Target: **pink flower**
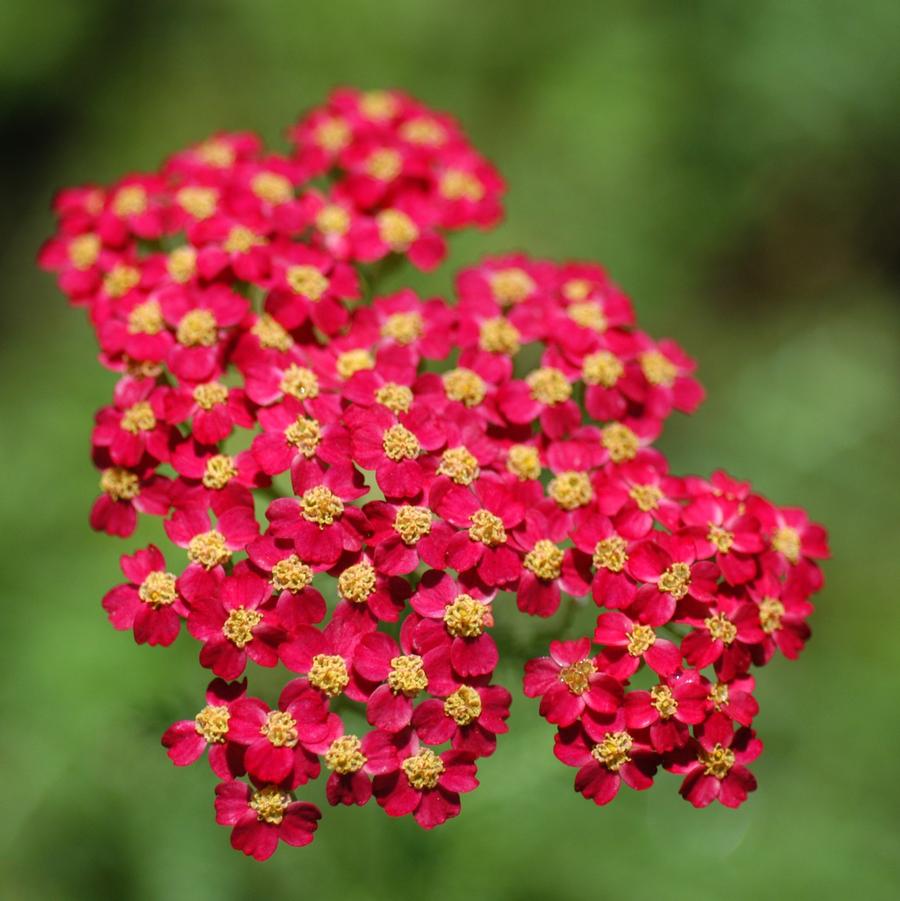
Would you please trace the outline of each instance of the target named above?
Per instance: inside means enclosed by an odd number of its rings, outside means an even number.
[[[489,598],[476,597],[467,593],[447,574],[431,570],[422,575],[418,589],[411,599],[411,607],[424,618],[414,629],[414,644],[425,651],[444,645],[449,646],[450,660],[455,672],[462,678],[483,676],[493,672],[500,657],[494,640],[486,631],[494,622]]]
[[[476,766],[469,755],[451,750],[438,754],[431,749],[420,744],[418,737],[413,732],[407,745],[401,752],[397,769],[376,776],[373,783],[373,792],[378,803],[391,817],[412,814],[422,828],[431,829],[458,815],[461,809],[460,794],[477,788]]]
[[[103,598],[103,605],[114,627],[121,630],[133,629],[135,642],[167,646],[174,641],[180,630],[182,618],[187,616],[188,610],[179,594],[174,574],[167,572],[164,556],[158,548],[151,544],[145,549],[137,551],[134,555],[124,555],[120,558],[122,570],[130,582],[111,589]]]
[[[524,693],[529,697],[541,697],[540,713],[550,722],[563,727],[575,723],[587,708],[605,715],[614,713],[621,705],[623,693],[620,683],[602,670],[596,657],[591,656],[591,639],[583,638],[573,641],[553,641],[550,645],[550,656],[530,660],[525,664]]]
[[[403,743],[402,737],[374,729],[361,739],[355,735],[345,733],[335,738],[323,756],[326,767],[331,771],[326,784],[326,798],[333,807],[339,804],[363,806],[372,797],[372,777],[396,771],[400,764],[399,750]]]
[[[243,673],[248,658],[265,667],[274,667],[278,659],[277,649],[283,638],[282,633],[271,609],[265,606],[271,597],[271,586],[263,579],[247,571],[226,577],[220,583],[217,597],[208,596],[199,598],[193,603],[187,622],[188,632],[203,643],[200,655],[200,663],[225,680],[237,679]]]
[[[653,627],[645,622],[635,621],[622,612],[601,613],[597,619],[597,626],[594,633],[594,642],[606,646],[597,660],[601,668],[616,678],[628,679],[644,662],[659,675],[665,677],[673,675],[681,663],[681,653],[677,645],[665,639],[659,638]]]
[[[234,848],[260,861],[268,859],[275,851],[279,840],[297,847],[307,845],[312,841],[321,813],[314,805],[294,800],[289,792],[272,785],[265,785],[257,788],[239,780],[228,780],[216,786],[216,823],[232,826],[231,843]]]
[[[642,730],[648,728],[653,749],[662,753],[684,744],[689,738],[688,725],[702,723],[707,717],[708,685],[696,671],[688,670],[676,673],[654,686],[648,691],[631,691],[625,696],[624,707],[626,725],[631,730]]]
[[[560,731],[555,738],[554,754],[566,765],[579,768],[575,780],[575,790],[599,805],[606,805],[616,796],[622,781],[639,792],[651,787],[658,759],[654,752],[635,735],[625,728],[620,716],[602,731],[590,736],[576,724]]]
[[[736,808],[746,800],[748,793],[756,789],[756,779],[746,766],[756,758],[762,750],[762,744],[751,729],[741,728],[735,733],[729,719],[717,713],[695,729],[696,741],[686,748],[679,758],[667,767],[674,772],[685,775],[680,794],[695,807],[705,807],[717,800],[725,806]]]
[[[95,447],[106,448],[114,465],[125,467],[136,467],[147,455],[157,461],[167,461],[169,457],[169,442],[173,432],[165,418],[165,389],[157,386],[154,380],[125,377],[116,386],[114,405],[100,410],[97,415],[92,440]]]
[[[214,679],[209,685],[206,694],[206,704],[194,718],[176,722],[167,729],[162,738],[162,743],[172,761],[178,766],[184,766],[194,763],[207,749],[210,767],[220,779],[234,778],[244,773],[243,748],[231,742],[230,729],[233,706],[246,694],[246,681],[227,683],[220,679]]]

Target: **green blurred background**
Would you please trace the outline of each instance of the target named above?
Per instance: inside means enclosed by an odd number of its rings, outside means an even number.
[[[464,898],[898,898],[900,583],[898,447],[900,160],[900,6],[893,0],[768,0],[688,3],[383,0],[377,3],[1,0],[0,5],[0,256],[0,423],[4,739],[0,749],[5,814],[0,821],[1,897],[13,899]],[[92,411],[108,398],[114,380],[96,364],[89,328],[32,263],[51,223],[47,207],[54,188],[155,166],[165,154],[216,129],[256,129],[273,142],[295,115],[339,83],[400,87],[454,113],[509,179],[508,223],[492,235],[466,235],[454,246],[453,264],[506,248],[603,261],[633,296],[646,329],[677,338],[698,360],[711,397],[695,417],[674,420],[661,442],[677,471],[703,473],[723,465],[781,503],[803,505],[831,529],[833,553],[809,648],[797,665],[777,663],[761,673],[759,729],[768,749],[756,766],[761,788],[743,809],[695,811],[677,796],[677,779],[662,773],[654,790],[598,809],[571,791],[572,771],[555,762],[535,704],[517,695],[509,735],[481,769],[483,788],[464,800],[464,816],[429,835],[376,809],[328,811],[313,846],[282,850],[263,867],[233,852],[212,816],[212,776],[204,764],[190,771],[173,768],[157,743],[165,724],[194,711],[205,681],[188,638],[164,654],[110,630],[98,600],[118,578],[117,555],[134,546],[91,533],[86,518],[97,484],[87,456]],[[451,266],[416,285],[446,290]],[[517,687],[517,660],[500,678]]]

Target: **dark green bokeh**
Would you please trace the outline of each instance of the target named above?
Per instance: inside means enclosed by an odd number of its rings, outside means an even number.
[[[894,898],[898,896],[898,602],[898,319],[897,193],[900,186],[900,9],[894,1],[786,0],[678,3],[383,0],[377,3],[167,2],[136,4],[96,0],[5,0],[0,6],[2,345],[0,389],[3,559],[0,565],[4,654],[0,895],[13,899],[462,898]],[[744,809],[695,811],[677,796],[677,779],[662,773],[654,790],[598,809],[571,791],[572,772],[552,759],[550,728],[537,719],[535,703],[516,697],[511,733],[481,769],[483,788],[464,800],[464,816],[429,835],[376,809],[328,811],[315,842],[308,850],[283,849],[263,867],[231,851],[211,809],[212,776],[203,764],[189,771],[172,768],[157,741],[168,721],[192,713],[206,680],[188,638],[167,652],[139,647],[107,625],[98,600],[118,576],[117,554],[134,546],[91,533],[85,518],[97,484],[87,456],[92,411],[107,399],[114,379],[96,365],[90,329],[32,265],[37,246],[52,226],[47,207],[54,188],[153,167],[165,154],[218,128],[251,128],[276,142],[283,125],[337,83],[401,87],[456,115],[509,179],[508,223],[491,235],[467,235],[454,245],[454,264],[488,251],[522,247],[537,255],[601,259],[634,298],[646,329],[675,337],[698,358],[710,397],[695,417],[673,420],[661,443],[676,471],[704,473],[723,465],[781,503],[802,504],[831,529],[833,553],[809,648],[795,666],[778,662],[760,674],[761,788]],[[446,291],[450,266],[416,285]],[[511,666],[500,678],[516,687],[519,673]]]

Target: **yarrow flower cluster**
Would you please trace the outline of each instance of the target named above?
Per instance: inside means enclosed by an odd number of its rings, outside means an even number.
[[[751,726],[758,710],[750,670],[780,653],[795,659],[809,636],[810,596],[823,585],[817,561],[828,556],[826,533],[799,509],[778,507],[721,471],[708,479],[674,476],[654,443],[671,412],[691,413],[704,397],[691,360],[673,341],[653,339],[636,327],[631,301],[596,264],[548,262],[517,254],[488,258],[458,274],[454,299],[422,298],[407,288],[385,296],[377,287],[387,265],[405,261],[425,271],[441,263],[449,231],[499,222],[503,181],[450,118],[399,92],[344,90],[290,128],[291,153],[268,153],[251,133],[219,134],[169,158],[157,173],[129,175],[112,186],[65,189],[55,200],[59,228],[39,256],[73,304],[86,308],[99,342],[101,363],[119,376],[111,401],[97,412],[91,450],[101,489],[89,516],[93,529],[128,538],[141,514],[163,518],[170,551],[151,545],[121,557],[125,580],[102,599],[110,621],[142,644],[169,646],[185,627],[213,678],[194,716],[172,724],[161,740],[174,764],[187,766],[205,754],[216,777],[216,822],[232,827],[232,845],[257,859],[311,841],[322,813],[295,793],[325,771],[329,805],[378,803],[390,816],[410,815],[427,830],[460,813],[461,795],[477,787],[477,759],[491,755],[507,725],[511,695],[493,679],[500,655],[492,633],[496,610],[552,618],[562,604],[600,607],[593,635],[550,642],[549,654],[526,663],[524,689],[556,729],[555,754],[576,770],[575,789],[599,804],[610,802],[622,784],[646,790],[660,768],[683,775],[681,792],[693,805],[739,805],[756,784],[746,765],[762,750]],[[290,673],[272,704],[248,692],[247,662]]]

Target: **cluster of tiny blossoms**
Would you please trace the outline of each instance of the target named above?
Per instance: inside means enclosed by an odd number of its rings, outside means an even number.
[[[214,677],[195,716],[171,725],[162,741],[178,766],[206,756],[217,778],[215,813],[241,851],[263,860],[282,842],[300,846],[311,842],[321,811],[294,793],[325,771],[328,804],[376,804],[429,829],[460,813],[460,795],[475,789],[477,760],[492,754],[509,715],[510,693],[492,680],[499,652],[491,633],[495,603],[538,617],[552,617],[563,602],[600,607],[593,636],[552,642],[549,655],[527,663],[524,689],[557,728],[556,755],[577,770],[575,788],[601,805],[612,799],[621,782],[645,790],[659,767],[684,775],[681,792],[691,803],[738,805],[756,785],[746,765],[762,748],[751,727],[757,709],[749,670],[780,652],[794,659],[809,635],[810,596],[823,582],[816,560],[827,556],[826,535],[800,511],[777,507],[721,472],[708,479],[674,477],[654,442],[672,411],[692,412],[703,398],[692,361],[673,341],[655,340],[636,328],[631,303],[597,264],[540,262],[519,254],[490,258],[458,274],[453,299],[422,299],[409,289],[379,295],[376,283],[387,262],[432,269],[443,258],[447,231],[498,222],[503,182],[449,118],[398,92],[340,90],[290,129],[291,153],[268,153],[253,134],[219,134],[168,159],[157,173],[61,192],[55,204],[59,228],[39,257],[74,305],[85,306],[98,337],[101,364],[120,375],[111,402],[97,413],[91,444],[101,489],[90,516],[92,528],[127,538],[141,514],[163,518],[170,552],[151,545],[121,558],[125,580],[102,599],[112,624],[150,645],[171,645],[183,627],[200,644],[199,661]],[[248,693],[247,661],[291,673],[274,706]]]

